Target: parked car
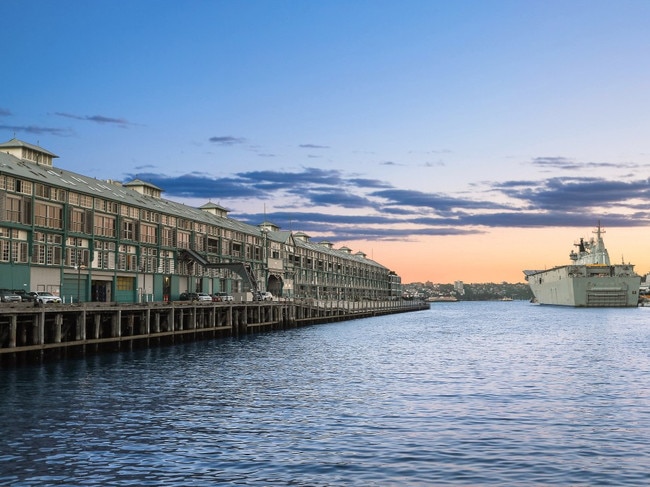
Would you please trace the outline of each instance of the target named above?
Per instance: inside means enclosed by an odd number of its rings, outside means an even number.
[[[232,296],[225,292],[218,292],[213,295],[213,301],[218,302],[229,302],[233,301],[233,296]]]
[[[14,290],[13,292],[21,297],[21,301],[26,302],[33,302],[35,299],[34,295],[35,293],[25,291],[25,290],[21,289],[19,290]]]
[[[37,303],[42,304],[58,303],[56,304],[62,303],[62,299],[58,296],[56,296],[49,292],[33,292],[34,299]]]
[[[180,294],[179,299],[179,300],[184,301],[194,301],[198,300],[198,295],[197,293],[189,292],[184,292]]]
[[[21,297],[12,291],[5,289],[1,290],[0,291],[0,301],[3,302],[21,302]]]
[[[179,300],[184,301],[212,301],[212,297],[209,294],[205,293],[188,292],[180,293]]]
[[[272,301],[274,297],[271,292],[263,292],[257,291],[253,293],[253,301]]]

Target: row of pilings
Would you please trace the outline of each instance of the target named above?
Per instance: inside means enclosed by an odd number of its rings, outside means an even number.
[[[136,304],[108,303],[56,304],[36,306],[31,303],[3,303],[0,307],[0,365],[30,363],[100,352],[124,350],[215,338],[220,338],[292,328],[301,326],[428,309],[429,305],[420,301],[340,301],[300,300],[245,303],[153,302]]]

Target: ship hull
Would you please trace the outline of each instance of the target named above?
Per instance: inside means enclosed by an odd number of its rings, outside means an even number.
[[[534,271],[527,274],[526,278],[538,304],[580,307],[638,307],[640,281],[641,277],[634,273],[632,266],[620,265],[568,265],[542,271]]]

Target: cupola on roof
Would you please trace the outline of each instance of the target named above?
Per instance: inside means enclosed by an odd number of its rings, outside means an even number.
[[[54,158],[58,158],[58,156],[36,145],[27,143],[13,137],[10,141],[0,144],[0,152],[5,152],[25,162],[30,162],[52,167]]]

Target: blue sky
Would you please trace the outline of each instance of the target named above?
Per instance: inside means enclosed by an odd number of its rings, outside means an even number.
[[[98,178],[128,181],[137,176],[164,188],[166,197],[198,206],[210,200],[232,209],[231,216],[257,224],[266,218],[282,226],[355,247],[372,246],[385,261],[394,251],[379,252],[382,242],[427,242],[434,247],[441,238],[480,238],[515,229],[592,228],[600,218],[607,226],[645,231],[649,221],[648,186],[650,115],[650,38],[648,1],[187,1],[52,1],[6,0],[1,4],[3,59],[0,136],[3,142],[13,137],[38,144],[60,156],[56,165]]]

